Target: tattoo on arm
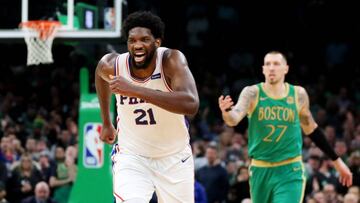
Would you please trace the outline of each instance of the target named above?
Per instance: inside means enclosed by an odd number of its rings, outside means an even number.
[[[240,114],[241,116],[241,120],[250,110],[250,108],[253,101],[255,101],[256,97],[257,97],[258,89],[254,84],[253,86],[249,86],[244,88],[239,97],[237,104],[235,105],[234,110]]]
[[[307,93],[304,88],[300,87],[298,90],[299,112],[300,122],[305,134],[310,134],[317,126],[316,122],[315,122],[310,110],[310,106],[309,97]]]
[[[311,123],[310,122],[309,119],[310,121],[309,115],[306,115],[300,114],[300,121],[302,125],[307,126]]]
[[[237,102],[233,109],[227,113],[223,114],[223,118],[226,124],[230,126],[235,126],[246,116],[250,109],[251,103],[255,100],[257,95],[258,89],[254,84],[253,86],[249,86],[244,88],[241,93]]]

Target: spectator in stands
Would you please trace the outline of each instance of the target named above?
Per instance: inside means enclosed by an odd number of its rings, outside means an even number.
[[[335,145],[336,139],[336,130],[334,126],[328,125],[325,128],[324,133],[326,137],[327,140],[332,147],[336,146]]]
[[[74,163],[74,161],[66,161],[65,150],[63,146],[59,145],[56,146],[55,154],[56,166],[53,171],[51,175],[49,183],[50,187],[54,188],[54,200],[55,200],[59,203],[66,203],[68,202],[72,186],[72,184],[75,179],[76,173],[74,169],[72,169],[76,167],[73,165],[69,165],[69,163]]]
[[[358,186],[353,186],[348,189],[348,193],[354,194],[360,201],[360,187]]]
[[[49,183],[50,177],[54,168],[54,164],[50,159],[49,155],[47,151],[44,151],[40,153],[39,160],[38,160],[40,168],[40,172],[43,180],[48,183]]]
[[[354,184],[352,185],[360,187],[360,150],[358,151],[352,152],[349,159],[349,166],[351,171],[352,171],[354,179]]]
[[[50,197],[50,191],[49,187],[47,183],[42,181],[42,182],[37,183],[35,187],[35,195],[27,198],[22,201],[21,203],[58,203],[51,198]]]
[[[341,199],[339,195],[336,190],[335,185],[328,183],[330,184],[325,184],[323,190],[324,195],[327,203],[337,203],[341,202]]]
[[[344,160],[345,163],[348,163],[348,157],[347,152],[348,154],[348,148],[345,141],[343,140],[338,139],[337,141],[336,139],[335,146],[335,151],[338,155],[340,157]]]
[[[322,191],[318,191],[314,193],[313,198],[316,202],[317,203],[327,203],[325,197],[324,193]]]
[[[202,183],[206,190],[207,195],[208,203],[213,203],[225,201],[227,196],[228,188],[229,187],[226,169],[221,165],[218,155],[217,147],[213,145],[209,145],[206,150],[206,157],[208,160],[208,165],[201,168],[196,172],[196,179],[201,183]]]
[[[18,160],[18,158],[16,155],[15,151],[11,142],[11,138],[10,137],[5,135],[1,138],[0,149],[0,162],[1,160],[5,164],[8,169],[10,169],[10,167],[14,162]]]
[[[0,183],[0,203],[10,203],[6,200],[5,196],[6,198],[6,190],[5,185],[1,180]]]
[[[344,197],[344,199],[343,203],[357,203],[359,202],[359,198],[355,195],[351,193],[347,193]]]
[[[21,156],[19,164],[15,166],[11,173],[11,177],[8,181],[8,189],[9,201],[12,203],[18,203],[23,199],[32,195],[33,195],[34,189],[36,184],[42,180],[41,175],[39,171],[35,166],[32,159],[31,155],[26,153]]]
[[[36,157],[36,149],[37,141],[33,136],[29,136],[28,138],[27,136],[25,147],[25,151],[32,156],[33,159],[37,158]]]
[[[228,203],[238,203],[247,198],[250,198],[249,178],[249,174],[248,167],[244,166],[240,166],[238,170],[237,171],[237,177],[236,182],[232,185],[230,186],[228,198]]]
[[[207,158],[205,156],[205,145],[206,145],[204,141],[202,140],[197,140],[193,142],[192,145],[194,160],[194,166],[195,172],[199,169],[208,164]]]
[[[0,182],[5,183],[7,182],[8,176],[8,171],[6,166],[3,161],[0,160]]]

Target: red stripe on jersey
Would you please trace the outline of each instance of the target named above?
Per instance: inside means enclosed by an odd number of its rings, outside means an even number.
[[[114,192],[113,191],[114,196],[115,196],[121,200],[122,201],[124,201],[124,199],[120,196]]]
[[[115,63],[115,76],[118,76],[120,74],[119,69],[119,59],[120,55],[118,56],[117,57]]]

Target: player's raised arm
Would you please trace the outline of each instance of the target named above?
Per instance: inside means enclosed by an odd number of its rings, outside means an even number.
[[[248,86],[243,89],[235,106],[233,106],[234,103],[229,95],[225,96],[221,95],[218,100],[220,111],[221,109],[223,119],[227,125],[231,126],[235,126],[250,112],[254,109],[258,92],[259,91],[255,84],[251,86]]]
[[[105,142],[111,144],[115,141],[116,132],[112,124],[110,114],[110,109],[111,93],[109,85],[110,80],[109,75],[114,75],[114,67],[113,65],[117,55],[118,54],[108,54],[103,57],[99,62],[96,68],[95,75],[95,84],[96,90],[100,105],[101,111],[101,115],[103,123],[103,127],[100,138]]]
[[[300,122],[302,129],[306,135],[310,137],[313,142],[328,156],[331,158],[336,169],[340,175],[339,179],[342,184],[348,186],[352,186],[352,174],[348,167],[345,164],[342,159],[338,157],[338,156],[333,149],[329,144],[325,137],[325,136],[316,123],[313,118],[309,107],[310,107],[308,94],[304,88],[297,86],[296,88],[298,93],[299,109]]]

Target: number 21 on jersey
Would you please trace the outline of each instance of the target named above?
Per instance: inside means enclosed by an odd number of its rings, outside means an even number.
[[[156,123],[154,116],[153,111],[150,107],[148,110],[140,109],[136,109],[132,112],[138,116],[135,119],[135,123],[138,125],[152,125],[156,124]]]

